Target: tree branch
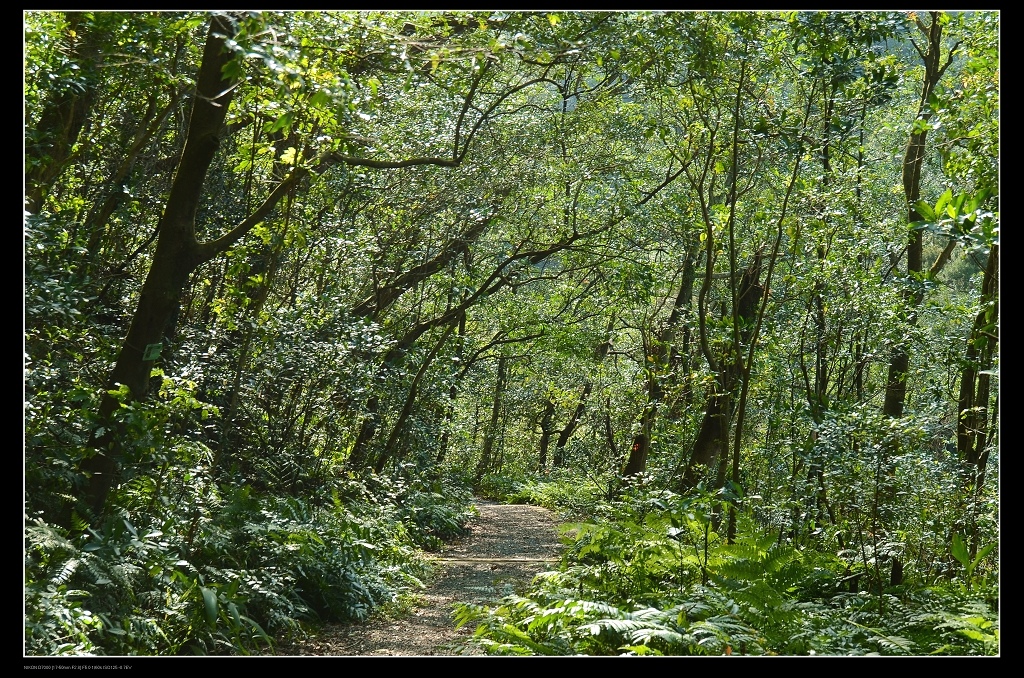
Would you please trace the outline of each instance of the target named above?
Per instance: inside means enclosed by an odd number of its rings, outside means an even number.
[[[255,211],[226,234],[215,240],[198,244],[196,252],[197,264],[206,262],[226,250],[266,218],[281,199],[300,181],[309,173],[309,169],[302,167],[297,167],[288,177],[279,184]]]
[[[462,251],[479,238],[493,219],[493,215],[476,222],[464,233],[448,242],[439,254],[432,259],[402,274],[394,281],[378,291],[351,310],[350,314],[357,317],[375,316],[389,306],[410,288],[441,270]]]
[[[928,278],[933,279],[938,275],[950,259],[952,252],[956,245],[956,240],[951,238],[950,239],[943,250],[937,257],[928,272]]]

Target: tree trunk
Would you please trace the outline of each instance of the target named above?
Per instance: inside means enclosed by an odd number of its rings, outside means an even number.
[[[371,457],[369,444],[375,435],[379,424],[380,397],[375,393],[367,399],[365,409],[358,433],[349,457],[346,461],[345,466],[348,470],[360,471],[368,467],[371,461]]]
[[[981,308],[975,319],[967,344],[962,372],[958,402],[957,448],[960,459],[967,467],[967,483],[977,494],[983,485],[988,455],[989,432],[996,420],[989,413],[991,381],[991,372],[998,342],[999,301],[998,296],[998,244],[990,249],[982,284],[981,299]]]
[[[918,120],[927,121],[932,115],[929,100],[943,73],[952,61],[954,49],[950,51],[946,64],[941,66],[942,28],[938,12],[930,12],[931,24],[926,26],[919,18],[916,24],[927,40],[927,52],[922,54],[925,70],[917,115]],[[912,129],[905,151],[902,168],[902,179],[905,197],[908,207],[908,223],[919,222],[921,218],[914,206],[920,198],[921,175],[924,164],[928,126]],[[883,410],[884,415],[894,418],[903,417],[907,386],[906,382],[909,366],[909,350],[905,344],[895,348],[889,365]],[[912,230],[907,249],[907,275],[912,282],[905,295],[910,311],[906,324],[913,326],[917,320],[917,309],[923,300],[923,288],[913,280],[923,273],[923,230]]]
[[[412,412],[418,392],[418,388],[428,368],[456,326],[451,324],[442,334],[440,338],[424,359],[413,380],[406,397],[403,407],[396,420],[390,436],[374,466],[376,473],[382,472],[386,462],[394,456],[397,450],[399,437],[404,429],[405,424]]]
[[[184,147],[165,210],[158,227],[159,237],[152,264],[141,292],[136,311],[109,380],[110,389],[121,383],[127,386],[133,399],[143,399],[147,393],[151,369],[160,351],[165,330],[178,310],[181,295],[190,274],[205,259],[195,236],[195,219],[207,171],[218,148],[218,136],[234,91],[233,83],[225,83],[221,72],[232,56],[225,49],[225,37],[236,34],[234,22],[224,15],[215,15],[211,20],[197,82],[196,94]],[[85,494],[89,506],[96,515],[102,514],[121,453],[117,440],[109,432],[95,440],[96,454],[82,462],[82,469],[89,474]],[[119,405],[118,400],[107,394],[100,404],[100,421],[106,424]]]
[[[691,247],[682,269],[682,280],[668,320],[649,351],[650,362],[647,366],[647,401],[641,414],[640,431],[635,435],[630,451],[630,455],[622,471],[622,476],[628,477],[645,471],[658,410],[664,397],[664,382],[670,373],[677,330],[681,322],[683,311],[689,308],[692,300],[695,275],[696,249]]]
[[[693,444],[690,458],[682,476],[680,489],[685,491],[697,485],[702,474],[713,467],[716,461],[720,460],[727,450],[729,425],[731,418],[731,400],[726,392],[717,392],[708,397],[698,434]],[[716,388],[723,388],[716,380]]]
[[[439,442],[436,460],[439,465],[444,461],[449,445],[451,430],[455,412],[458,393],[457,375],[453,374],[451,378],[451,384],[449,390],[449,399],[444,411],[443,431]],[[455,356],[458,364],[462,364],[465,352],[466,314],[462,313],[458,320],[457,343]]]
[[[485,431],[482,452],[476,471],[475,480],[478,485],[483,476],[490,468],[493,462],[492,458],[494,442],[497,436],[503,395],[506,383],[507,363],[507,358],[503,355],[498,361],[496,381],[490,421]]]
[[[560,432],[557,442],[553,462],[554,467],[560,467],[564,464],[565,448],[570,438],[577,428],[585,411],[587,401],[593,389],[593,381],[586,377],[577,405],[564,428]],[[612,344],[612,334],[615,322],[614,314],[609,320],[605,335],[605,340],[594,349],[594,359],[598,362],[603,361],[610,351]]]
[[[545,408],[541,416],[540,426],[541,428],[541,435],[539,447],[538,470],[542,472],[546,471],[547,458],[547,454],[551,435],[553,431],[552,426],[552,421],[555,410],[555,402],[549,397],[546,402]]]
[[[719,373],[715,380],[715,392],[709,396],[700,428],[692,449],[690,458],[680,479],[680,490],[685,491],[696,486],[702,469],[710,469],[716,465],[721,466],[722,456],[729,450],[729,430],[735,406],[735,393],[742,370],[742,346],[749,342],[760,302],[764,293],[760,280],[762,255],[758,253],[744,271],[740,283],[736,314],[742,329],[739,333],[740,346],[730,347],[730,360],[721,360]]]

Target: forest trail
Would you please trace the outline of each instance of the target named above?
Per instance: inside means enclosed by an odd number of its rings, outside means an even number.
[[[479,655],[483,652],[471,642],[473,627],[454,628],[453,605],[458,602],[492,604],[528,584],[537,573],[553,568],[558,559],[559,543],[554,515],[548,510],[537,506],[504,504],[479,498],[475,502],[479,515],[469,522],[470,534],[448,545],[437,557],[438,569],[412,608],[400,619],[372,619],[364,623],[325,626],[313,635],[291,643],[282,643],[276,649],[276,655],[297,656],[432,656]]]

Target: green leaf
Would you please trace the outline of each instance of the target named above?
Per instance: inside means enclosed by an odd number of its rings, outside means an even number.
[[[290,129],[292,122],[292,112],[286,112],[277,118],[267,131],[268,134],[272,134],[283,129],[286,133]]]
[[[309,105],[312,107],[319,107],[330,103],[330,96],[323,90],[318,90],[309,98]]]
[[[993,192],[991,189],[983,188],[970,195],[967,201],[965,212],[971,213],[976,211]]]
[[[281,154],[279,160],[280,162],[287,165],[291,165],[295,163],[296,157],[296,147],[290,147]]]
[[[955,559],[959,562],[966,568],[969,566],[969,557],[967,547],[959,533],[954,533],[952,540],[951,553]]]
[[[204,601],[204,609],[206,620],[211,628],[215,627],[217,622],[219,607],[216,592],[207,587],[200,587]]]
[[[973,572],[981,561],[986,556],[994,549],[995,543],[991,543],[981,549],[981,550],[975,559],[970,565],[969,572]]]
[[[958,629],[959,632],[965,636],[974,640],[985,642],[991,642],[994,640],[994,636],[975,629]]]
[[[927,222],[936,222],[936,211],[925,201],[921,200],[914,204],[914,210]]]

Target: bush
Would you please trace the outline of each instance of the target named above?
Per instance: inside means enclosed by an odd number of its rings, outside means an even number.
[[[418,478],[412,482],[400,501],[400,514],[413,540],[420,546],[429,550],[439,550],[444,542],[467,534],[466,524],[475,513],[472,503],[472,494],[470,488],[458,483],[452,476],[440,476],[432,479],[428,477]]]

